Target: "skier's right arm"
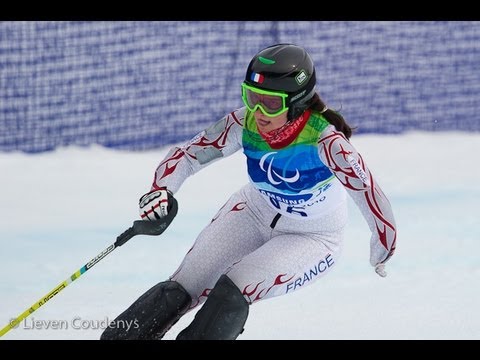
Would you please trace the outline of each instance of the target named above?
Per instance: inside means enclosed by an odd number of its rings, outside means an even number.
[[[142,196],[139,201],[140,216],[144,220],[157,220],[167,215],[169,210],[170,201],[174,194],[188,177],[223,157],[227,157],[240,149],[242,145],[241,141],[245,108],[240,108],[225,116],[207,129],[202,131],[189,141],[181,146],[171,148],[166,156],[157,167],[150,191]]]
[[[228,114],[211,126],[198,134],[188,142],[181,146],[172,148],[158,166],[155,172],[154,180],[151,189],[153,191],[162,188],[167,188],[172,194],[176,193],[184,181],[190,176],[223,157],[227,157],[240,149],[242,145],[241,141],[245,108],[240,108]]]

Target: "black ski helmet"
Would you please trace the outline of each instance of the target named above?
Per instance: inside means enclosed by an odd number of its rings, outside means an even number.
[[[263,49],[252,58],[246,72],[245,83],[260,89],[284,91],[288,94],[286,104],[289,108],[287,117],[289,121],[293,120],[299,116],[307,109],[308,105],[307,101],[314,97],[316,78],[314,65],[310,56],[304,48],[291,44],[276,44]],[[259,74],[263,76],[255,76]]]

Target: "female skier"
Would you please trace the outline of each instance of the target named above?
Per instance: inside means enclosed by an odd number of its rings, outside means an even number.
[[[291,44],[277,44],[262,50],[251,60],[241,87],[244,107],[233,111],[180,147],[173,147],[156,170],[151,191],[140,198],[140,215],[145,221],[158,219],[168,214],[170,201],[187,177],[218,160],[225,158],[241,149],[245,154],[250,182],[233,194],[200,234],[179,267],[168,280],[155,285],[112,322],[100,339],[160,339],[182,315],[204,302],[191,324],[179,333],[176,339],[236,339],[243,330],[250,305],[258,301],[293,292],[303,288],[330,272],[337,262],[347,219],[346,192],[351,196],[360,209],[372,232],[370,243],[370,262],[380,276],[386,276],[384,265],[394,253],[396,240],[396,225],[390,204],[361,156],[349,141],[353,131],[339,113],[328,108],[315,91],[316,77],[313,61],[304,48]],[[133,321],[138,325],[127,329],[119,324]]]

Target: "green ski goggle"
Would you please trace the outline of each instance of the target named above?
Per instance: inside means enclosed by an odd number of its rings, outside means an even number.
[[[270,91],[256,88],[245,83],[242,83],[242,100],[249,111],[254,112],[259,108],[263,114],[269,117],[275,117],[287,111],[286,101],[288,94],[282,92]]]

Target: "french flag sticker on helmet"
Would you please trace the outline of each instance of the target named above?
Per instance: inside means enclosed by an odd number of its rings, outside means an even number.
[[[252,72],[251,76],[251,80],[260,84],[262,84],[264,80],[264,75],[258,73]]]

